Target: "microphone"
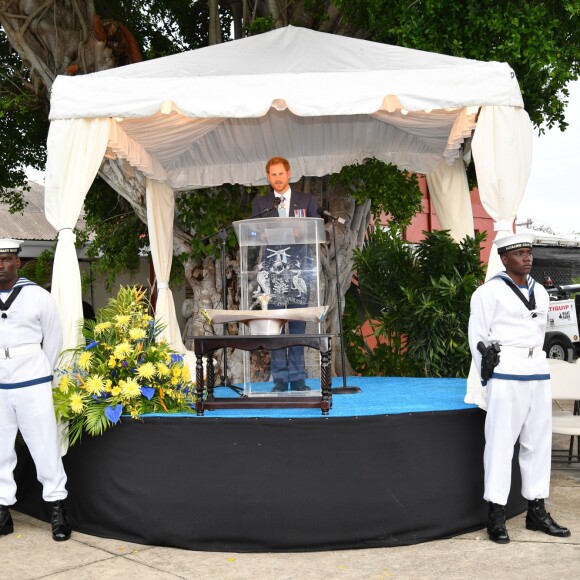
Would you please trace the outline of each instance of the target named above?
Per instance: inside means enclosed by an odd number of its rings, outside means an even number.
[[[279,197],[275,197],[274,203],[272,206],[262,210],[259,212],[250,216],[250,219],[256,218],[261,216],[265,214],[268,214],[273,211],[278,209],[278,205],[279,206],[281,202]]]
[[[328,210],[324,209],[320,209],[318,213],[319,213],[320,216],[325,216],[332,220],[332,221],[337,222],[341,224],[345,224],[346,220],[343,218],[332,215]]]

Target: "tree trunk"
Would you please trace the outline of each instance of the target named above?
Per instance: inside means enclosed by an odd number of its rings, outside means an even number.
[[[371,216],[370,211],[370,200],[358,206],[351,197],[340,191],[336,191],[329,199],[329,212],[335,216],[346,219],[346,224],[335,223],[335,237],[333,233],[333,222],[326,224],[328,244],[322,253],[321,276],[325,283],[324,304],[331,306],[327,316],[327,332],[339,335],[340,327],[339,315],[342,319],[345,305],[345,295],[352,283],[353,263],[353,249],[362,247]],[[336,337],[332,344],[332,367],[336,375],[341,375],[343,371],[340,341]],[[352,374],[352,368],[346,359],[346,374]],[[338,291],[340,291],[341,312],[338,311]],[[336,238],[336,248],[334,244],[334,237]],[[337,281],[337,268],[338,270],[338,284]]]
[[[223,285],[221,270],[221,257],[218,261],[208,257],[201,261],[188,261],[185,265],[185,276],[193,291],[193,297],[185,302],[183,306],[183,314],[187,319],[184,335],[186,348],[193,349],[193,341],[186,338],[190,336],[198,336],[210,334],[220,335],[224,332],[222,325],[218,325],[214,328],[208,324],[200,313],[201,309],[239,309],[239,304],[236,280],[238,268],[237,259],[226,254],[226,273],[227,295],[228,304],[224,308],[222,296]],[[242,351],[228,349],[227,356],[227,378],[231,383],[243,381]],[[220,351],[217,355],[216,376],[220,377],[224,373],[222,355]],[[229,334],[237,334],[235,325],[227,325],[225,331]]]
[[[222,42],[221,34],[220,21],[219,15],[218,0],[208,0],[209,16],[209,36],[208,34],[209,45],[214,45]]]

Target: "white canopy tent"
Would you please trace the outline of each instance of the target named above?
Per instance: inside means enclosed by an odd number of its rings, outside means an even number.
[[[70,233],[92,181],[104,157],[123,159],[147,179],[147,200],[153,258],[159,282],[157,314],[167,324],[166,337],[178,350],[184,350],[177,326],[172,296],[167,284],[171,247],[174,191],[233,183],[261,183],[265,161],[275,154],[289,158],[294,176],[321,176],[339,171],[344,166],[372,157],[427,175],[441,224],[458,240],[474,231],[463,162],[463,142],[474,134],[473,150],[483,204],[495,221],[499,236],[509,233],[530,171],[532,129],[513,70],[505,63],[475,61],[381,44],[288,26],[265,34],[79,77],[58,76],[52,88],[46,188],[46,217],[59,231],[52,288],[62,312],[66,348],[79,343],[77,320],[81,317],[80,277],[72,249],[74,240]]]

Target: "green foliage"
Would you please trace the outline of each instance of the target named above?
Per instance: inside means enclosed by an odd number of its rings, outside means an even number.
[[[365,376],[411,376],[415,374],[413,368],[409,366],[406,358],[399,353],[401,349],[394,335],[390,342],[386,342],[381,336],[379,325],[371,323],[365,325],[369,314],[364,312],[362,298],[359,286],[353,285],[350,291],[346,294],[343,321],[343,327],[346,353],[349,362],[355,371]]]
[[[363,321],[354,314],[352,299],[346,303],[349,310],[345,325],[349,360],[357,372],[383,375],[462,377],[467,376],[471,359],[467,339],[467,328],[471,295],[484,276],[484,269],[479,257],[484,234],[455,243],[446,231],[425,232],[425,240],[415,246],[403,240],[392,230],[375,229],[362,249],[355,252],[355,266],[358,276],[360,299],[371,322],[369,331],[379,343],[373,351],[363,342]]]
[[[43,250],[36,259],[28,260],[19,270],[19,275],[25,277],[39,285],[46,288],[50,285],[52,276],[52,269],[54,257],[54,250]]]
[[[269,16],[259,16],[255,18],[249,23],[244,26],[244,32],[246,36],[253,36],[274,30],[275,26],[274,20],[272,16],[268,15]]]
[[[33,281],[37,284],[47,289],[51,286],[55,252],[56,246],[56,241],[52,248],[44,250],[35,258],[26,261],[19,270],[19,274]],[[95,266],[93,269],[81,275],[81,282],[83,293],[87,288],[94,280],[94,274]],[[74,230],[76,237],[75,245],[77,249],[81,248],[85,243],[85,237],[88,233]]]
[[[176,197],[177,222],[183,230],[196,232],[191,242],[191,256],[195,259],[208,255],[219,256],[221,240],[218,233],[224,228],[227,232],[227,248],[231,250],[237,247],[237,239],[233,229],[228,229],[232,222],[249,217],[251,213],[251,200],[260,191],[266,192],[266,188],[259,188],[248,186],[224,184],[222,187],[196,190],[184,192]]]
[[[340,173],[332,176],[331,183],[339,183],[346,188],[358,204],[371,200],[371,213],[378,218],[383,212],[389,214],[392,219],[392,224],[400,229],[409,225],[413,217],[421,208],[421,199],[422,195],[418,185],[417,176],[406,171],[399,171],[395,165],[388,164],[373,158],[366,158],[363,163],[345,166]]]
[[[328,14],[329,2],[322,0],[301,0],[303,17],[309,24],[309,27],[315,30],[319,30],[322,24],[326,23],[329,18]],[[301,21],[296,25],[302,25]]]
[[[12,50],[4,33],[0,32],[0,103],[0,174],[0,203],[6,203],[12,213],[23,211],[25,204],[21,195],[15,188],[25,188],[27,181],[25,170],[28,165],[38,169],[44,168],[45,146],[48,129],[48,120],[45,105],[45,93],[34,94],[26,83],[28,72],[23,66],[17,54]]]
[[[88,247],[87,254],[89,258],[98,258],[90,270],[93,275],[105,275],[105,285],[109,291],[113,287],[116,276],[122,272],[134,273],[138,271],[140,263],[140,257],[149,244],[148,230],[146,225],[137,216],[127,201],[120,197],[101,179],[97,177],[85,202],[86,228],[85,234],[93,239]]]
[[[526,109],[537,128],[545,123],[550,127],[556,124],[565,130],[565,112],[568,82],[578,78],[580,71],[580,0],[512,0],[501,2],[494,0],[419,0],[412,2],[405,0],[335,0],[353,28],[364,30],[370,40],[384,43],[477,60],[507,62],[514,69],[522,91]]]

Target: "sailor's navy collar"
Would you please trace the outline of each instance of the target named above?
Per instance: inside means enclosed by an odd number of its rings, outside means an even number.
[[[507,274],[508,273],[504,271],[500,272],[491,278],[492,279],[498,278],[499,279],[503,279],[515,285],[520,288],[527,288],[531,294],[533,292],[536,284],[536,281],[529,275],[527,275],[527,286],[523,286],[517,285],[511,277]]]
[[[31,285],[37,285],[36,283],[24,277],[20,277],[17,281],[12,288],[6,290],[0,289],[0,292],[4,293],[8,293],[12,292],[15,288]]]

